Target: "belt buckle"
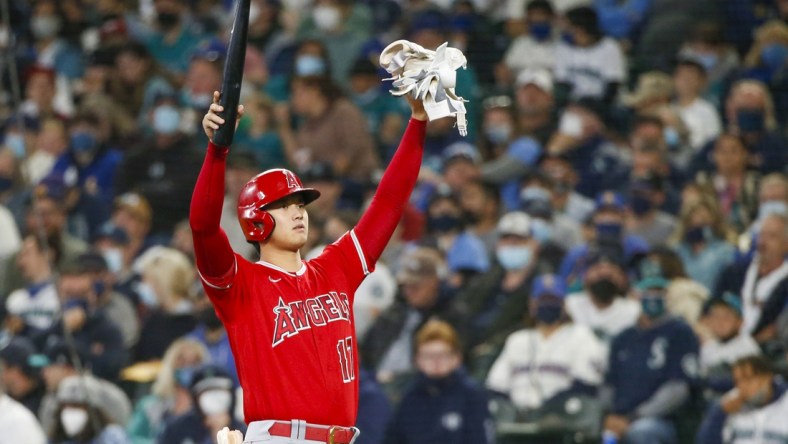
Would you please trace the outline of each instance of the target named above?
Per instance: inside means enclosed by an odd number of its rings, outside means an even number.
[[[331,426],[329,429],[328,443],[326,444],[336,444],[334,440],[335,438],[335,436],[334,435],[337,428],[337,426]]]

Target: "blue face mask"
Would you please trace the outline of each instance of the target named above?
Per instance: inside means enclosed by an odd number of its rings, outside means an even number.
[[[312,55],[303,55],[298,57],[295,62],[295,74],[298,76],[326,75],[326,66],[325,62],[322,58]]]
[[[502,144],[508,141],[511,136],[512,128],[508,125],[493,125],[485,128],[485,134],[491,143],[498,145]]]
[[[153,128],[156,133],[164,135],[171,135],[177,133],[180,126],[181,117],[178,109],[170,105],[162,105],[155,109],[153,116]]]
[[[788,58],[788,46],[777,43],[773,43],[763,47],[761,50],[761,59],[766,66],[775,71],[785,65]]]
[[[596,225],[596,230],[597,236],[601,238],[616,239],[620,239],[621,237],[623,228],[621,224],[617,223],[600,223]]]
[[[93,151],[97,148],[98,142],[96,138],[92,133],[85,131],[79,131],[72,134],[70,139],[71,147],[75,153],[88,153]]]
[[[770,215],[775,214],[784,216],[788,214],[788,206],[785,202],[778,200],[774,200],[761,203],[758,209],[758,214],[760,218],[763,218]]]
[[[545,324],[554,324],[560,320],[563,312],[563,306],[552,303],[543,303],[537,305],[536,309],[535,318],[538,322]]]
[[[546,221],[542,219],[538,218],[533,218],[531,228],[532,236],[542,245],[548,242],[552,239],[553,232],[551,225]]]
[[[550,22],[538,22],[529,24],[529,33],[535,40],[539,41],[543,41],[549,38],[552,32],[552,26]]]
[[[174,373],[175,380],[179,386],[184,388],[188,388],[191,384],[195,371],[195,367],[183,367],[175,370]]]
[[[564,31],[561,35],[561,39],[567,44],[573,46],[575,45],[575,41],[574,36],[573,34],[567,31]]]
[[[526,246],[503,246],[497,248],[496,253],[497,260],[504,269],[508,271],[521,270],[525,269],[530,264],[532,257],[532,253],[530,248]]]
[[[643,296],[640,300],[642,313],[649,318],[654,319],[658,318],[665,314],[666,309],[665,304],[664,298],[660,295],[655,295],[651,296]]]
[[[736,119],[739,129],[743,132],[747,132],[749,133],[762,131],[765,127],[765,116],[763,111],[757,110],[750,110],[745,109],[741,110],[737,110]]]
[[[17,159],[21,159],[25,157],[26,153],[25,142],[24,137],[20,134],[6,134],[3,143],[5,145],[8,147]]]
[[[718,61],[718,56],[715,54],[698,54],[694,56],[699,62],[704,67],[707,72],[711,71],[716,65]]]
[[[462,224],[461,219],[455,216],[449,215],[443,215],[428,219],[428,226],[430,230],[434,232],[443,233],[455,230],[460,229]]]
[[[4,192],[12,188],[13,184],[13,182],[11,178],[4,177],[0,177],[0,193]]]
[[[684,237],[685,242],[691,245],[694,245],[707,242],[713,239],[713,234],[710,227],[706,226],[697,226],[687,230]]]
[[[663,131],[663,135],[665,142],[669,147],[673,148],[677,147],[680,143],[680,136],[678,132],[675,128],[671,127],[665,127]]]
[[[646,196],[639,194],[635,194],[631,197],[630,206],[633,212],[637,216],[643,216],[653,209],[653,204],[651,200]]]

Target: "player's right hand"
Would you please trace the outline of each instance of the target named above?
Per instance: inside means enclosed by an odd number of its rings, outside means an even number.
[[[213,102],[210,106],[208,111],[202,121],[203,128],[207,137],[212,141],[215,132],[219,127],[220,125],[224,124],[225,120],[217,114],[223,111],[225,109],[219,104],[220,92],[214,90],[213,97]],[[244,109],[243,105],[238,105],[238,117],[236,121],[236,129],[240,121],[240,120],[244,113]]]

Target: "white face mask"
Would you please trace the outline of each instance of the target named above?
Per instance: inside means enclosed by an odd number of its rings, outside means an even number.
[[[60,21],[58,17],[54,16],[36,16],[31,19],[31,31],[36,39],[46,39],[56,36],[60,28]]]
[[[228,390],[216,389],[204,391],[199,397],[198,402],[199,406],[204,415],[208,416],[223,413],[229,413],[230,408],[232,401],[232,395]]]
[[[66,407],[61,411],[60,420],[62,425],[67,436],[72,437],[76,436],[84,430],[88,422],[88,413],[84,408],[70,407]]]
[[[137,294],[138,294],[142,303],[151,308],[155,308],[159,306],[159,302],[156,293],[153,289],[148,283],[144,282],[139,282],[136,287]]]
[[[107,263],[108,269],[113,273],[118,273],[122,270],[123,266],[123,253],[121,249],[117,248],[111,248],[104,251],[102,255]]]
[[[336,29],[340,23],[341,17],[338,7],[322,5],[314,8],[313,11],[313,19],[317,28],[324,31],[328,31]]]

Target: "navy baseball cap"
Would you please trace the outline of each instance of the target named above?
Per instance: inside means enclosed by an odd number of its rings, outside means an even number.
[[[729,292],[725,292],[723,295],[718,298],[712,300],[710,304],[711,306],[718,305],[723,305],[728,306],[732,310],[740,317],[743,315],[742,305],[741,298],[733,293]]]
[[[623,211],[626,207],[626,200],[622,194],[608,190],[600,193],[595,200],[595,211],[599,211],[605,209],[612,209],[618,211]]]
[[[129,243],[130,239],[126,231],[120,227],[110,222],[106,222],[100,226],[95,235],[93,241],[104,239],[110,240],[119,245],[125,245]]]
[[[566,297],[567,289],[562,279],[558,276],[554,274],[545,274],[537,277],[532,284],[531,294],[531,298],[536,299],[545,296],[554,296],[562,299]]]
[[[31,363],[31,359],[35,354],[36,350],[33,344],[29,339],[22,337],[14,337],[4,348],[0,349],[0,358],[4,362],[5,366],[19,368],[25,374],[29,376],[35,375],[35,370]]]

